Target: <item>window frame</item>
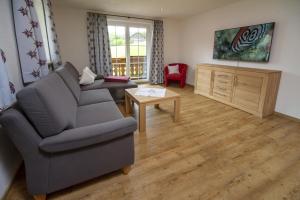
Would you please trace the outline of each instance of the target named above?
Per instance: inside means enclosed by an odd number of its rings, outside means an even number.
[[[134,28],[146,28],[146,47],[147,67],[147,75],[146,79],[142,79],[138,78],[137,80],[149,80],[150,74],[150,67],[151,55],[152,45],[153,25],[153,21],[151,20],[144,20],[138,19],[117,17],[109,16],[107,18],[107,25],[110,26],[124,26],[125,28],[125,44],[126,64],[126,74],[130,76],[130,34],[129,32],[131,27]]]

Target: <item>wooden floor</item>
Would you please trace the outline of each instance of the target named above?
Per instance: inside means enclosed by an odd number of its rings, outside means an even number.
[[[97,200],[121,199],[126,200],[160,199],[181,200],[189,199],[210,200],[245,200],[249,199],[258,200],[300,200],[300,123],[278,116],[272,116],[265,119],[260,119],[244,112],[198,95],[194,95],[192,86],[181,89],[172,87],[169,88],[182,94],[181,117],[180,122],[174,123],[171,116],[173,105],[168,103],[162,104],[160,110],[153,107],[147,108],[147,132],[143,134],[135,133],[135,163],[131,172],[127,175],[116,172],[50,195],[47,199],[60,200]],[[21,200],[31,198],[26,191],[24,173],[20,173],[8,194],[7,199]]]

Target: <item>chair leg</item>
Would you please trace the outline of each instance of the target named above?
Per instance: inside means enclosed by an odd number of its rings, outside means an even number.
[[[126,175],[130,172],[131,168],[131,166],[126,166],[122,168],[122,173]]]
[[[46,195],[35,195],[33,196],[34,200],[46,200]]]
[[[180,81],[180,87],[183,88],[185,87],[185,81]]]
[[[166,86],[167,88],[168,84],[167,78],[164,82],[165,88]]]

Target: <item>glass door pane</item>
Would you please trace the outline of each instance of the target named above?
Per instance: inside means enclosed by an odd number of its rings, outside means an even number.
[[[126,75],[126,27],[124,26],[110,26],[112,25],[108,26],[109,37],[111,50],[112,61],[113,75],[116,76],[122,76]]]
[[[130,53],[129,51],[130,61],[130,75],[132,79],[146,79],[147,77],[147,36],[147,29],[145,28],[129,27],[129,45]]]

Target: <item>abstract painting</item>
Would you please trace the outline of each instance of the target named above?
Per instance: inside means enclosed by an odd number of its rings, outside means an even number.
[[[214,43],[214,47],[213,58],[216,59],[230,60],[245,61],[264,62],[268,62],[270,57],[271,47],[274,28],[275,23],[274,22],[268,23],[249,26],[244,27],[221,30],[215,31]]]

